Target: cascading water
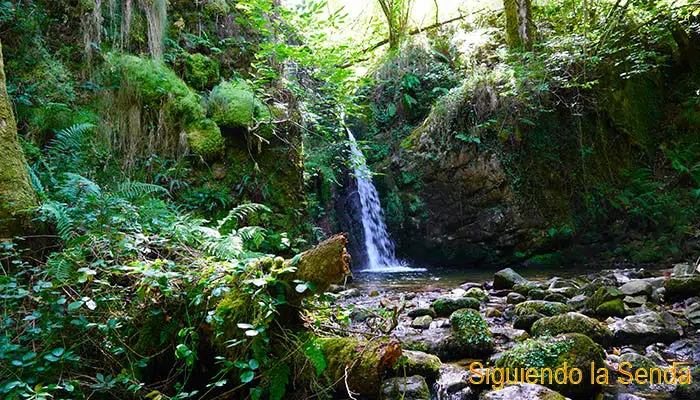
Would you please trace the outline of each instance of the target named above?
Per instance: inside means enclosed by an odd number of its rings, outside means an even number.
[[[409,267],[403,262],[396,258],[394,244],[389,236],[384,219],[383,212],[377,191],[372,182],[372,175],[362,152],[358,149],[356,140],[350,130],[346,128],[351,151],[351,160],[357,182],[358,191],[360,199],[361,217],[364,234],[364,243],[368,258],[367,272],[397,272],[422,270]]]

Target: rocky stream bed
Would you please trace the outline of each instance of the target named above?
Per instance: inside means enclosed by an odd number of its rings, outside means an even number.
[[[351,331],[370,332],[381,319],[392,321],[394,326],[389,336],[402,344],[405,361],[402,376],[383,380],[380,392],[380,398],[409,400],[534,399],[700,399],[700,331],[700,275],[694,265],[677,263],[672,269],[652,270],[638,268],[605,270],[588,273],[575,271],[578,275],[525,278],[511,269],[500,270],[482,281],[458,283],[453,280],[419,279],[386,285],[376,282],[358,280],[346,286],[334,288],[338,304],[351,308]],[[537,384],[521,383],[509,384],[496,376],[486,385],[485,378],[489,368],[518,370],[562,367],[564,363],[583,372],[580,383],[549,381],[546,376]],[[675,367],[675,375],[666,370]],[[663,372],[652,375],[655,368]]]

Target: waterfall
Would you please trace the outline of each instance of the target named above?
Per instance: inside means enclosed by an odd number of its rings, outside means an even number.
[[[417,270],[407,266],[395,257],[395,246],[390,237],[387,230],[381,205],[377,191],[372,181],[372,174],[367,164],[363,153],[358,149],[356,140],[350,130],[346,128],[351,151],[351,160],[360,198],[361,218],[364,234],[364,244],[368,259],[368,265],[364,268],[370,272],[395,272],[411,270]]]

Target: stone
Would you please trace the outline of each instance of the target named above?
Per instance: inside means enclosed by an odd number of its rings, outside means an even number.
[[[575,282],[571,280],[557,277],[554,277],[548,281],[549,283],[549,287],[547,287],[551,290],[553,289],[570,288],[568,287],[578,288],[578,284]]]
[[[371,297],[375,297],[379,296],[379,292],[377,290],[373,290],[369,292],[369,296]]]
[[[529,299],[534,300],[542,300],[546,297],[547,293],[547,291],[540,289],[534,289],[530,291],[528,295]]]
[[[450,297],[443,297],[435,300],[431,305],[437,316],[445,317],[451,315],[454,311],[465,308],[479,309],[480,302],[474,298],[468,297],[462,297],[458,298]]]
[[[430,392],[426,380],[422,376],[414,375],[415,376],[404,377],[400,377],[388,379],[382,382],[380,393],[381,394],[380,398],[383,400],[430,400]]]
[[[476,288],[481,288],[482,286],[481,284],[474,282],[468,282],[461,284],[459,287],[464,290],[467,291],[469,291],[469,289]]]
[[[359,297],[361,294],[360,290],[356,288],[350,288],[352,289],[343,290],[338,293],[342,296],[342,297],[347,298]]]
[[[631,368],[626,368],[626,370],[630,370],[634,373],[635,370],[640,368],[649,370],[648,369],[659,366],[649,358],[643,355],[633,352],[628,352],[623,354],[619,358],[619,363],[629,363],[631,366]]]
[[[440,360],[437,356],[420,351],[410,350],[403,350],[402,354],[403,358],[398,361],[394,366],[394,370],[399,372],[403,377],[404,373],[409,376],[418,375],[425,377],[428,381],[434,381],[438,378],[442,364]]]
[[[461,309],[454,312],[450,317],[450,324],[455,337],[461,347],[460,352],[468,357],[481,357],[489,355],[493,350],[493,342],[492,335],[487,324],[481,315],[476,310],[470,309]]]
[[[463,296],[467,297],[471,297],[476,299],[482,302],[484,302],[488,300],[488,294],[482,289],[478,287],[473,287],[466,291],[465,295]]]
[[[691,378],[691,383],[687,385],[677,385],[673,393],[674,399],[685,400],[695,400],[700,399],[700,368],[695,365],[692,369]]]
[[[696,296],[700,293],[700,276],[691,276],[693,277],[675,278],[670,278],[664,283],[665,293],[665,298],[667,302],[672,301],[680,301],[691,297]]]
[[[388,298],[384,297],[380,299],[379,303],[381,307],[385,308],[389,308],[393,306],[393,304],[391,300]]]
[[[526,340],[516,345],[502,354],[495,364],[497,368],[508,368],[512,370],[516,368],[535,368],[539,370],[550,367],[553,371],[566,364],[569,369],[577,368],[581,370],[582,380],[577,385],[567,381],[558,384],[556,380],[549,381],[545,376],[544,382],[547,387],[569,397],[582,398],[592,398],[601,391],[602,386],[591,382],[591,363],[603,367],[605,363],[605,351],[589,337],[576,333],[552,337]]]
[[[356,307],[350,314],[350,318],[352,321],[359,322],[363,322],[370,318],[372,316],[372,312],[369,310],[363,307]]]
[[[544,386],[533,384],[522,383],[520,384],[510,385],[498,390],[493,390],[483,393],[480,398],[482,400],[555,400],[567,400],[564,396]]]
[[[636,280],[631,280],[619,287],[619,290],[624,294],[628,296],[641,296],[639,295],[647,296],[651,295],[654,288],[648,281],[640,279],[634,279]]]
[[[624,304],[623,299],[618,298],[613,300],[607,301],[603,303],[596,308],[594,312],[595,315],[603,318],[612,317],[622,317],[627,314],[625,308]]]
[[[626,296],[623,300],[624,304],[630,307],[634,307],[634,308],[643,306],[647,301],[647,297],[642,295],[638,296]]]
[[[411,322],[411,327],[419,329],[429,329],[432,322],[433,322],[433,318],[429,315],[425,315],[417,317]]]
[[[687,277],[695,275],[696,271],[693,265],[687,263],[679,263],[673,265],[673,270],[671,275],[674,277]]]
[[[493,283],[493,288],[497,290],[500,289],[511,289],[517,283],[521,283],[527,280],[510,268],[506,268],[495,273]]]
[[[583,309],[588,298],[586,295],[582,294],[579,295],[575,296],[568,300],[567,300],[566,304],[572,308],[572,309],[577,310]]]
[[[416,308],[412,310],[411,310],[407,313],[407,317],[414,318],[422,316],[430,316],[434,318],[437,316],[434,310],[430,308]]]
[[[518,283],[513,286],[512,289],[514,292],[527,296],[531,290],[536,289],[542,289],[541,284],[537,282],[531,281],[525,281]]]
[[[643,314],[629,316],[608,325],[613,334],[613,343],[618,345],[631,344],[646,345],[658,342],[670,343],[676,340],[680,337],[680,328],[674,318],[667,312],[658,313],[658,312],[651,311]]]
[[[526,301],[526,297],[524,295],[514,292],[512,292],[507,295],[506,300],[507,298],[506,303],[509,304],[518,304],[523,302]]]
[[[505,338],[509,341],[516,341],[527,338],[529,336],[525,330],[520,329],[510,328],[506,326],[495,326],[489,328],[493,336],[500,336]]]
[[[519,316],[531,314],[540,314],[544,316],[552,316],[571,311],[571,308],[565,304],[554,302],[549,302],[541,300],[530,300],[517,304],[514,309],[514,315]]]
[[[594,341],[602,345],[606,345],[612,340],[612,333],[607,326],[597,320],[575,312],[568,313],[555,316],[542,318],[536,321],[531,328],[531,332],[533,336],[554,336],[566,333],[578,333],[583,334],[589,337]]]
[[[494,307],[487,307],[485,311],[485,316],[489,318],[495,318],[500,317],[504,314],[500,310]]]
[[[567,303],[568,299],[569,298],[564,295],[559,293],[550,293],[545,296],[543,300],[545,301],[563,303]]]
[[[694,302],[687,307],[684,311],[684,315],[692,324],[696,326],[700,326],[700,302]]]

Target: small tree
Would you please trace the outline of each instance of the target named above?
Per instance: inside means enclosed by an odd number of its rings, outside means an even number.
[[[509,45],[513,48],[523,48],[528,49],[532,47],[534,32],[534,25],[531,12],[531,0],[504,0],[504,9],[506,20],[506,39]]]
[[[398,48],[401,40],[406,34],[409,16],[413,4],[413,0],[378,0],[383,13],[387,21],[389,33],[389,40],[390,50],[394,50]]]
[[[17,127],[7,90],[2,53],[2,46],[0,42],[0,240],[9,238],[14,235],[23,234],[29,226],[29,218],[26,212],[38,206],[38,201],[30,180],[25,158],[20,147],[17,136]]]

